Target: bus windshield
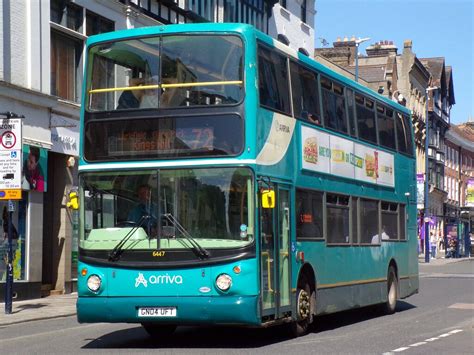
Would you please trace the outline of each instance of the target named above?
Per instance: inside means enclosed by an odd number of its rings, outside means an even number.
[[[91,111],[102,111],[167,108],[210,105],[224,105],[235,104],[241,101],[243,96],[243,45],[240,37],[229,35],[188,35],[178,35],[158,36],[103,43],[89,48],[89,60],[87,76],[87,94],[86,110]]]
[[[83,221],[80,244],[81,249],[110,251],[125,239],[123,249],[127,252],[135,250],[178,249],[189,249],[189,237],[198,243],[200,247],[208,249],[225,249],[240,248],[254,242],[254,191],[251,171],[246,168],[224,168],[222,169],[189,169],[150,171],[91,173],[82,175],[81,180],[82,207]]]

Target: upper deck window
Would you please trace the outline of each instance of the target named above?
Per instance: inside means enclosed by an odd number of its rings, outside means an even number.
[[[149,109],[232,104],[240,102],[243,97],[243,42],[238,36],[196,35],[171,35],[167,36],[142,38],[106,43],[93,46],[89,51],[88,82],[87,87],[89,111],[103,111],[137,109]]]
[[[366,140],[373,143],[377,144],[376,126],[374,106],[374,101],[371,100],[359,94],[356,94],[355,97],[359,138]]]
[[[347,124],[344,95],[344,90],[342,86],[324,77],[321,77],[322,100],[325,126],[329,128],[343,133],[347,133]]]
[[[395,130],[395,126],[393,116],[393,110],[387,107],[377,104],[377,111],[378,127],[379,141],[380,145],[392,149],[396,149]]]
[[[290,63],[291,79],[291,83],[293,95],[293,104],[294,116],[308,121],[313,123],[320,124],[321,121],[319,105],[319,98],[317,82],[317,74],[293,62]]]
[[[259,81],[259,88],[260,104],[270,109],[288,114],[291,114],[290,99],[288,83],[288,79],[287,58],[260,45],[258,49]]]

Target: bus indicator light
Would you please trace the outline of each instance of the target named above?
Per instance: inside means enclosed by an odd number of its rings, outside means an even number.
[[[233,270],[235,274],[240,274],[241,270],[240,266],[239,265],[235,265],[237,266],[234,266]]]
[[[88,275],[87,274],[87,268],[83,268],[81,271],[81,275],[84,276]]]

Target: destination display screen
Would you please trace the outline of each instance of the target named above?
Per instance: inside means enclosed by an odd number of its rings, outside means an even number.
[[[85,136],[85,158],[89,161],[105,161],[184,157],[213,156],[223,156],[236,155],[241,152],[243,144],[243,121],[238,115],[219,115],[204,117],[186,117],[134,119],[106,121],[91,121],[86,125]]]

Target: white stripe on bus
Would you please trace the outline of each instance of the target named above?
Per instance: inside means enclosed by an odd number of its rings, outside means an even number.
[[[78,171],[105,170],[111,169],[134,168],[148,168],[171,167],[196,166],[205,165],[231,165],[254,164],[257,162],[253,159],[225,159],[215,158],[217,159],[196,160],[176,161],[172,162],[168,161],[156,162],[135,162],[131,163],[127,162],[119,163],[110,162],[106,163],[95,163],[88,165],[80,166]]]

